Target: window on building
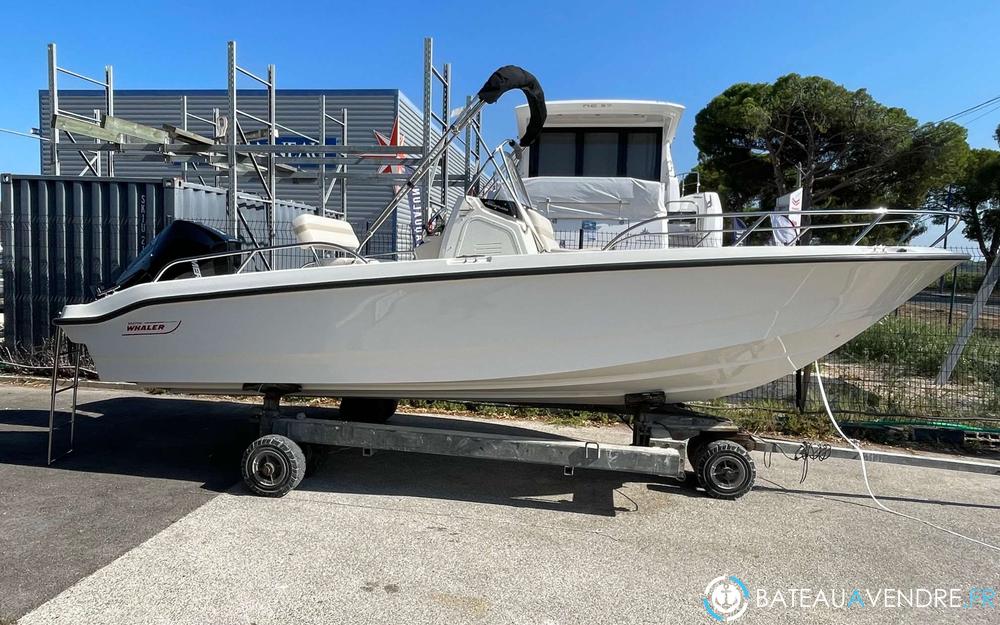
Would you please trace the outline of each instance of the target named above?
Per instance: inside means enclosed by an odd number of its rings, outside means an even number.
[[[662,129],[616,129],[595,128],[542,130],[537,143],[530,149],[529,176],[616,176],[658,181],[660,176],[660,149],[662,137]]]

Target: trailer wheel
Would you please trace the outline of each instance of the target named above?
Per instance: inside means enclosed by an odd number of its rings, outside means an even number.
[[[346,397],[341,399],[339,414],[342,420],[355,422],[379,424],[385,422],[394,415],[398,407],[398,400],[392,399],[355,397]]]
[[[756,473],[753,461],[747,449],[735,442],[728,440],[716,440],[705,445],[699,452],[695,466],[695,471],[699,484],[710,497],[724,499],[737,499],[751,490],[755,481]]]
[[[284,436],[271,434],[257,439],[246,449],[242,459],[242,474],[245,485],[253,492],[259,495],[271,497],[282,497],[301,483],[306,471],[306,460],[302,449],[292,440]]]

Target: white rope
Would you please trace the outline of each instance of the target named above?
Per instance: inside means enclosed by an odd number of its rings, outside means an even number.
[[[859,456],[864,482],[869,496],[879,508],[889,513],[921,523],[938,530],[987,548],[1000,552],[1000,547],[965,535],[953,530],[935,524],[917,517],[891,509],[880,502],[873,492],[869,482],[864,454],[861,448],[845,435],[835,419],[826,394],[818,360],[814,365],[819,390],[825,410],[832,424],[841,437],[856,450]]]

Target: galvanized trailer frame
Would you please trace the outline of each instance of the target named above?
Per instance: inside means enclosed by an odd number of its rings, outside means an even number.
[[[565,475],[572,475],[575,468],[631,472],[680,479],[684,479],[683,443],[668,447],[639,447],[578,440],[562,440],[479,432],[472,430],[456,430],[391,424],[368,424],[346,421],[305,418],[280,418],[271,422],[270,433],[287,437],[297,443],[359,448],[368,456],[378,450],[498,460],[563,467]]]
[[[466,429],[447,429],[391,423],[364,423],[281,415],[280,406],[281,397],[298,392],[297,385],[246,385],[245,392],[263,394],[259,438],[247,449],[241,465],[245,483],[255,493],[268,496],[282,496],[297,487],[306,473],[307,454],[320,446],[359,448],[366,457],[379,450],[495,460],[562,467],[565,475],[572,475],[577,468],[635,473],[687,481],[692,472],[709,496],[735,500],[751,489],[757,472],[747,450],[776,451],[799,455],[805,444],[788,441],[758,439],[726,419],[692,412],[678,406],[663,405],[657,392],[626,397],[633,437],[631,446],[591,441],[501,434],[476,430],[472,424]],[[57,328],[50,398],[48,464],[72,450],[75,431],[80,346],[72,344]],[[869,461],[1000,476],[1000,464],[868,450],[863,455]],[[54,450],[53,442],[58,394],[71,390],[69,450]],[[744,472],[730,488],[712,476],[713,471],[726,473],[726,464],[744,466]],[[825,457],[856,458],[858,453],[847,448],[826,448]],[[73,371],[69,384],[60,387],[60,369]]]
[[[359,448],[366,457],[378,450],[496,460],[563,467],[564,475],[573,475],[576,468],[626,472],[686,480],[689,459],[700,484],[714,497],[733,499],[740,497],[752,488],[756,471],[745,445],[753,449],[753,439],[727,420],[683,411],[674,413],[657,411],[663,393],[644,394],[627,397],[627,404],[631,412],[632,444],[626,445],[540,436],[523,436],[477,431],[473,423],[463,429],[447,429],[391,423],[361,423],[354,421],[282,416],[280,409],[281,397],[298,392],[296,385],[247,385],[244,390],[264,394],[260,423],[260,437],[247,448],[242,461],[242,472],[246,486],[255,493],[266,496],[284,496],[300,483],[317,446]]]

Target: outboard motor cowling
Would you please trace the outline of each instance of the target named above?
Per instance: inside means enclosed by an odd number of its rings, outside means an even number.
[[[152,281],[167,265],[180,259],[241,250],[240,241],[214,228],[186,220],[173,220],[151,241],[116,279],[114,285],[105,293]],[[198,263],[200,275],[220,275],[234,273],[241,258],[234,256],[205,260]],[[191,265],[185,263],[173,267],[164,274],[162,281],[194,276]]]

